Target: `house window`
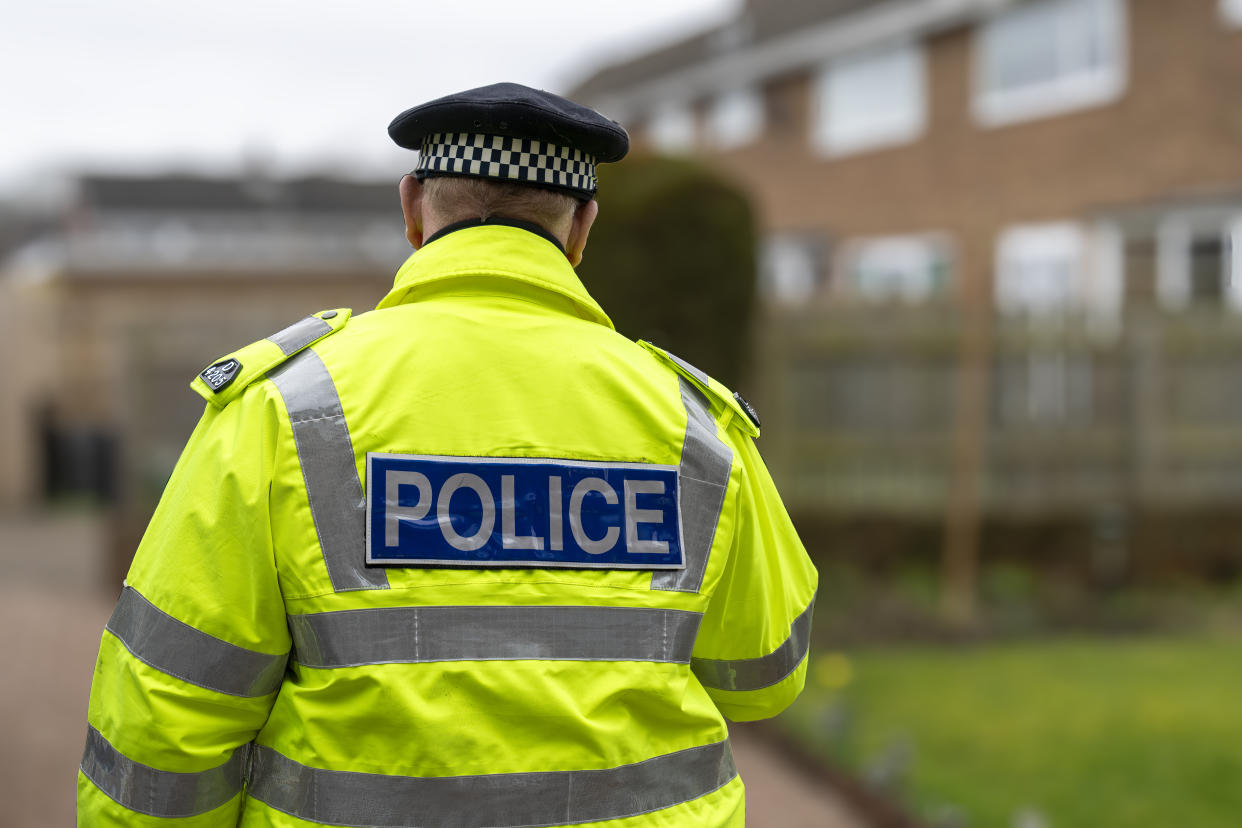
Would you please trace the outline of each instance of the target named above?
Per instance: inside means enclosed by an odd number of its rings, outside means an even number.
[[[866,301],[920,303],[944,294],[951,278],[951,258],[948,245],[943,238],[935,236],[896,236],[856,241],[846,245],[842,255],[842,274],[850,292]]]
[[[1092,300],[1089,267],[1096,241],[1081,224],[1065,223],[1014,226],[1003,232],[998,242],[995,287],[997,307],[1008,316],[1025,315],[1041,323],[1076,310],[1089,310]],[[1093,393],[1092,362],[1079,351],[1065,348],[1054,340],[1030,339],[1019,352],[999,356],[996,397],[1002,419],[1005,423],[1058,425],[1070,421],[1090,422]],[[1111,241],[1119,247],[1121,236],[1110,231]]]
[[[1191,303],[1197,305],[1221,305],[1226,295],[1227,277],[1225,270],[1227,247],[1227,237],[1222,235],[1212,236],[1192,238],[1189,249],[1189,267],[1188,274],[1190,278],[1189,290]]]
[[[898,46],[848,56],[832,61],[819,74],[815,87],[813,142],[818,149],[828,155],[839,155],[912,141],[922,132],[926,119],[925,62],[921,44],[903,44]]]
[[[1220,11],[1222,19],[1229,25],[1234,26],[1242,26],[1242,0],[1220,0]]]
[[[712,143],[722,149],[731,149],[749,144],[761,134],[764,123],[764,110],[762,97],[753,87],[724,91],[713,101],[709,115],[709,130]]]
[[[1189,307],[1230,307],[1242,310],[1242,286],[1239,279],[1242,274],[1242,263],[1236,253],[1238,240],[1242,235],[1242,218],[1225,216],[1211,212],[1202,213],[1189,212],[1167,216],[1157,230],[1158,293],[1161,304],[1170,309],[1181,309]]]
[[[1086,247],[1085,234],[1080,226],[1072,223],[1014,226],[1003,233],[998,244],[995,295],[997,306],[1005,314],[1043,316],[1058,314],[1075,309],[1082,305]]]
[[[648,133],[651,143],[660,151],[671,153],[681,153],[690,151],[694,147],[696,130],[694,114],[688,105],[681,103],[671,103],[660,106],[652,115],[648,127]]]
[[[982,24],[977,33],[975,56],[976,86],[974,105],[977,118],[986,125],[998,125],[1046,116],[1105,103],[1118,97],[1125,86],[1126,24],[1123,0],[1037,0],[1017,5]]]
[[[794,305],[806,301],[819,291],[824,281],[823,244],[811,235],[782,234],[769,237],[763,242],[760,252],[759,272],[761,292],[765,299],[776,304]]]
[[[1002,314],[1042,320],[1071,315],[1078,316],[1098,335],[1116,334],[1126,289],[1125,264],[1126,243],[1122,231],[1114,221],[1098,221],[1089,225],[1067,222],[1012,226],[1001,234],[997,247],[994,292],[996,306]]]

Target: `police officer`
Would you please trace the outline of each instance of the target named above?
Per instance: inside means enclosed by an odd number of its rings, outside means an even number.
[[[400,184],[408,238],[416,249],[375,311],[352,318],[348,308],[320,312],[212,364],[191,384],[208,402],[138,550],[120,600],[103,636],[90,699],[87,744],[78,780],[79,825],[172,826],[531,826],[605,823],[610,826],[742,826],[744,805],[724,723],[772,716],[790,704],[803,686],[816,577],[753,443],[758,419],[718,382],[668,352],[621,337],[575,275],[595,215],[596,164],[622,159],[629,141],[619,125],[560,97],[513,84],[499,84],[439,99],[401,113],[388,130],[398,145],[419,151],[417,171]]]

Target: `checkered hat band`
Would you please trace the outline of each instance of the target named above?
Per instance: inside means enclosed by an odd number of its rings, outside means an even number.
[[[597,187],[595,158],[578,150],[529,139],[466,133],[437,133],[424,138],[416,171],[475,176],[548,185],[594,193]]]

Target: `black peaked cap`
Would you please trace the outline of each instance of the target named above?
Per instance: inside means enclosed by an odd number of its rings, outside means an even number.
[[[514,83],[499,83],[453,94],[407,109],[395,118],[388,127],[389,135],[396,144],[406,149],[419,150],[425,137],[441,133],[470,133],[535,140],[579,150],[594,157],[597,162],[613,162],[621,160],[629,150],[629,137],[622,127],[591,109],[551,93]]]

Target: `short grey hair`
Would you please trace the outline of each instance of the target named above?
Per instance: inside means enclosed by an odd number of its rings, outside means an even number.
[[[425,203],[433,214],[445,224],[475,218],[507,217],[532,222],[560,237],[568,235],[574,213],[580,202],[572,196],[560,192],[523,184],[517,184],[474,177],[452,176],[433,176],[423,181]]]

